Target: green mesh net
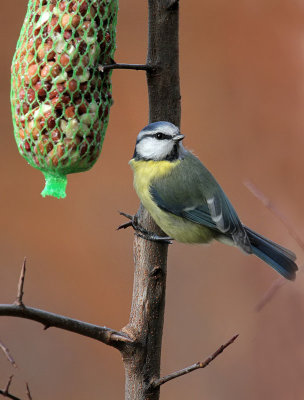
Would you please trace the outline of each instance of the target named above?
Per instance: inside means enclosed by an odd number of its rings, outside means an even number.
[[[12,64],[12,79],[11,100],[15,138],[20,152],[29,164],[43,172],[46,179],[46,186],[42,193],[43,196],[50,195],[60,198],[65,197],[66,175],[72,173],[88,170],[96,161],[100,153],[109,117],[109,109],[112,103],[111,88],[111,71],[101,73],[98,69],[98,65],[111,64],[115,48],[115,41],[118,0],[30,0]]]

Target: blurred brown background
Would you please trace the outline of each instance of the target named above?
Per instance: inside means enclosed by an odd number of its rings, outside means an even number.
[[[186,135],[186,145],[200,157],[220,182],[246,224],[296,252],[301,266],[303,253],[284,227],[243,185],[244,179],[250,179],[271,199],[304,238],[303,189],[304,107],[304,2],[299,0],[236,0],[228,2],[223,0],[181,1],[180,59],[182,102],[182,130]],[[115,100],[101,157],[91,171],[69,177],[66,200],[42,199],[43,175],[28,165],[18,153],[13,135],[9,103],[10,63],[25,13],[27,0],[1,1],[0,23],[1,41],[0,74],[1,168],[0,303],[14,301],[20,268],[24,255],[28,257],[25,302],[30,305],[119,329],[127,322],[131,299],[133,275],[131,231],[116,232],[115,228],[124,221],[116,211],[136,212],[138,201],[132,187],[132,175],[127,163],[131,157],[137,133],[147,122],[147,91],[144,73],[135,71],[113,71],[113,96]],[[256,400],[304,399],[304,313],[303,276],[299,274],[296,283],[287,283],[259,314],[254,311],[255,306],[278,275],[261,261],[221,244],[192,247],[175,243],[169,250],[167,302],[162,364],[163,375],[207,356],[234,334],[240,333],[239,340],[208,368],[166,384],[161,391],[161,399]],[[39,325],[30,321],[0,317],[0,338],[10,349],[19,367],[15,371],[0,352],[0,387],[4,387],[10,374],[15,374],[12,392],[24,398],[25,381],[29,382],[34,399],[44,400],[123,399],[124,375],[119,353],[104,345],[79,336],[54,329],[43,331]],[[132,0],[120,2],[116,62],[144,63],[146,53],[147,11],[145,2]]]

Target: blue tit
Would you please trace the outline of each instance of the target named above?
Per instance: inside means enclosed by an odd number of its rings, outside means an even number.
[[[246,253],[255,255],[264,261],[287,279],[294,280],[298,268],[295,262],[296,257],[294,253],[271,241],[243,225],[225,193],[212,175],[196,156],[182,146],[182,141],[184,137],[176,126],[168,122],[160,121],[149,124],[138,135],[133,157],[129,163],[134,173],[134,186],[138,196],[143,204],[157,224],[167,235],[180,242],[187,243],[208,243],[214,239],[229,244],[235,245]]]

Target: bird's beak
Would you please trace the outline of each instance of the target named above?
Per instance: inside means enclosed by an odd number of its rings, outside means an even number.
[[[184,139],[185,136],[181,134],[177,135],[172,139],[176,142],[178,142]]]

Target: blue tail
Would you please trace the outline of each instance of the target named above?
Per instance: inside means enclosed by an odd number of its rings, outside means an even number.
[[[296,276],[296,272],[298,268],[295,262],[296,257],[294,253],[275,243],[269,240],[248,228],[249,227],[244,227],[245,229],[251,244],[253,253],[268,264],[288,280],[294,280]]]

